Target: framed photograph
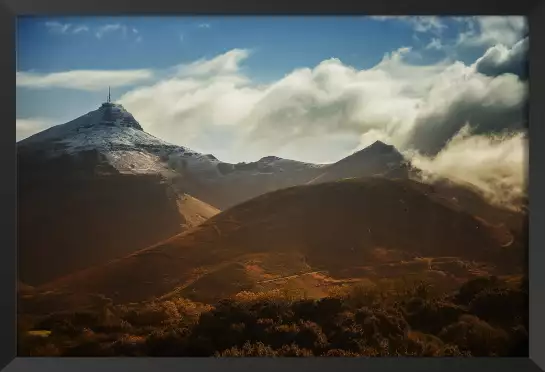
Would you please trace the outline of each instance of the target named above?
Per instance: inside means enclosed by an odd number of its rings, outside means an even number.
[[[543,1],[496,4],[474,1],[443,4],[417,0],[376,4],[279,2],[189,3],[104,2],[36,2],[3,0],[0,15],[2,57],[2,176],[0,206],[3,215],[0,296],[3,346],[0,367],[6,370],[158,370],[283,369],[458,370],[545,370],[542,341],[545,297],[543,290],[544,233],[543,163],[544,113]]]

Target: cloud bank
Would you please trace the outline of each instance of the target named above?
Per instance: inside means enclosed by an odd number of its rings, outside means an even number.
[[[455,21],[467,25],[456,42],[460,47],[481,46],[486,52],[472,65],[450,59],[427,65],[415,65],[407,62],[407,56],[415,51],[406,46],[387,54],[372,68],[358,69],[332,57],[313,66],[297,69],[266,85],[256,83],[244,68],[244,62],[252,56],[248,49],[234,49],[213,57],[174,67],[167,72],[144,70],[119,72],[76,71],[43,75],[18,73],[17,85],[39,88],[58,87],[92,90],[101,89],[106,85],[119,86],[153,81],[130,90],[118,100],[141,122],[147,132],[171,142],[188,146],[230,162],[249,161],[272,155],[319,163],[333,162],[378,140],[392,144],[409,156],[417,166],[436,175],[471,183],[496,200],[504,203],[524,195],[526,182],[526,130],[527,81],[521,68],[524,64],[528,44],[526,23],[523,17],[464,17]],[[417,32],[427,32],[437,35],[445,28],[445,20],[435,17],[401,18],[412,25]],[[427,48],[441,50],[444,40],[434,37]]]
[[[424,171],[424,180],[432,182],[439,177],[471,184],[475,186],[487,197],[493,202],[503,205],[516,205],[526,194],[528,178],[528,142],[525,133],[521,132],[506,133],[493,135],[489,134],[474,135],[467,125],[433,158],[422,156],[418,154],[409,154],[412,164]]]
[[[153,70],[142,69],[138,70],[120,70],[116,71],[94,70],[77,70],[62,72],[48,73],[16,72],[16,83],[17,87],[24,87],[38,89],[60,88],[92,91],[103,90],[105,86],[120,87],[141,83],[153,77]]]
[[[459,34],[458,43],[459,46],[473,47],[482,46],[492,46],[498,44],[502,44],[508,47],[512,46],[525,37],[528,33],[528,23],[524,16],[476,16],[464,18],[463,22],[467,23],[467,30]]]
[[[378,140],[393,144],[399,149],[415,156],[417,163],[425,169],[444,176],[469,182],[503,202],[511,199],[524,191],[525,142],[524,137],[527,83],[512,74],[484,74],[479,71],[479,62],[469,66],[459,62],[444,62],[427,66],[410,65],[403,58],[411,49],[402,48],[385,56],[379,64],[367,70],[358,70],[337,59],[326,60],[311,68],[297,69],[271,84],[258,86],[242,71],[241,65],[250,54],[244,50],[233,50],[209,60],[202,60],[177,68],[177,74],[152,85],[135,89],[122,96],[119,101],[139,119],[150,133],[179,144],[190,144],[199,151],[213,152],[224,161],[248,161],[272,154],[313,162],[332,162]],[[512,137],[504,136],[506,130],[515,133]],[[310,141],[314,144],[313,151],[308,151]]]
[[[491,76],[496,76],[507,73],[511,73],[517,75],[522,78],[528,78],[528,60],[527,55],[529,47],[529,39],[526,37],[515,44],[510,48],[502,44],[498,44],[489,48],[483,56],[476,61],[476,67],[477,71],[483,74]]]
[[[245,156],[244,152],[253,152],[258,157],[309,137],[328,136],[341,133],[353,136],[366,145],[371,139],[380,138],[402,149],[415,149],[431,155],[437,154],[454,135],[468,122],[477,133],[499,132],[505,129],[518,130],[524,127],[527,87],[525,82],[510,74],[488,76],[480,73],[474,65],[468,66],[460,62],[444,62],[429,66],[415,66],[404,62],[404,56],[410,49],[404,48],[387,55],[376,67],[360,71],[336,59],[325,60],[312,68],[297,69],[269,85],[254,84],[249,76],[242,72],[240,66],[250,54],[244,50],[233,50],[209,60],[203,60],[179,67],[176,75],[149,86],[133,89],[118,100],[144,122],[150,132],[179,143],[204,141],[208,133],[225,127],[237,140],[233,149]],[[313,159],[303,159],[310,161],[332,161],[337,160],[320,158],[319,150]]]
[[[26,119],[16,119],[16,141],[19,141],[44,130],[52,126],[57,124],[48,119],[38,118],[28,118]]]

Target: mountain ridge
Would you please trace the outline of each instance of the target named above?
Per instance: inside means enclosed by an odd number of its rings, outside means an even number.
[[[505,271],[506,263],[517,266],[512,258],[520,256],[521,243],[511,241],[511,247],[504,247],[507,239],[495,233],[493,227],[438,196],[433,195],[432,187],[408,180],[390,180],[380,177],[374,177],[301,186],[280,190],[260,196],[216,215],[195,228],[122,258],[63,278],[47,284],[43,289],[69,292],[77,288],[84,292],[102,294],[117,301],[139,301],[178,290],[203,302],[245,290],[259,290],[263,281],[271,275],[275,277],[299,275],[303,272],[325,271],[332,280],[391,275],[395,270],[410,271],[409,262],[419,271],[423,270],[418,257],[459,257],[459,262],[485,262]],[[392,256],[391,263],[396,265],[379,272],[378,249]],[[447,265],[436,263],[450,276],[461,270],[465,279],[472,274],[455,260],[451,262],[457,269],[450,272]],[[125,283],[132,283],[131,288],[126,288]],[[232,284],[239,281],[242,287]]]
[[[232,164],[220,161],[212,154],[201,154],[187,147],[170,144],[145,132],[133,116],[119,104],[103,104],[99,108],[69,122],[49,129],[17,143],[18,159],[19,210],[18,217],[21,280],[27,284],[38,285],[81,269],[86,265],[95,265],[120,257],[198,226],[212,216],[253,199],[278,190],[299,186],[333,182],[346,178],[378,176],[394,179],[409,179],[412,167],[395,147],[379,141],[335,163],[324,165],[301,162],[270,155],[253,162]],[[459,196],[461,208],[465,208],[476,200],[473,196],[458,192],[456,186],[447,185],[442,188],[447,195]],[[485,218],[494,215],[487,204],[478,204],[473,210],[477,215],[485,210]],[[41,265],[42,260],[58,254],[63,258],[53,265]],[[518,218],[503,213],[500,222],[511,217],[510,227],[519,225]],[[62,226],[71,226],[65,232]],[[89,256],[94,249],[97,254]]]

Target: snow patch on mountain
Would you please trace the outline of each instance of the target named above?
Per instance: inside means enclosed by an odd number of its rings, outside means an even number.
[[[163,163],[161,163],[158,156],[141,151],[126,151],[123,150],[119,151],[110,151],[105,154],[109,164],[121,173],[142,174],[162,174],[166,173],[167,169]]]
[[[40,151],[40,156],[55,158],[62,155],[75,155],[83,151],[94,150],[104,155],[108,162],[121,173],[145,174],[150,173],[165,173],[168,169],[169,161],[174,158],[189,158],[202,155],[186,147],[174,145],[145,132],[133,116],[120,105],[111,103],[105,103],[101,107],[67,123],[55,126],[19,142],[18,147],[23,151]]]
[[[320,168],[326,168],[332,165],[313,164],[271,156],[264,157],[255,162],[231,164],[222,162],[210,154],[201,154],[187,147],[175,145],[162,140],[144,131],[139,123],[121,104],[103,103],[99,108],[65,124],[57,125],[19,142],[18,147],[22,152],[39,154],[39,157],[55,157],[65,155],[74,155],[86,151],[97,151],[102,154],[108,163],[121,173],[144,174],[156,173],[172,175],[172,171],[184,175],[189,175],[204,180],[221,182],[248,176],[265,176],[298,177],[308,171],[316,171]],[[396,152],[392,146],[376,143],[364,152],[383,157]],[[344,159],[359,162],[358,155]]]

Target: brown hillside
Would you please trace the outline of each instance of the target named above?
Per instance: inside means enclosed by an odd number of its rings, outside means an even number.
[[[178,193],[158,175],[128,175],[115,172],[101,165],[95,154],[91,153],[77,162],[69,158],[52,161],[45,164],[21,161],[19,165],[18,220],[18,237],[19,279],[30,285],[39,285],[70,273],[120,257],[170,237],[198,224],[220,211],[189,196]]]
[[[485,221],[466,212],[443,198],[434,196],[431,187],[414,181],[369,178],[295,187],[270,193],[241,204],[215,216],[192,230],[118,260],[64,278],[49,284],[44,288],[73,292],[100,293],[121,302],[142,300],[176,291],[206,300],[245,290],[261,289],[270,279],[287,281],[301,278],[303,273],[324,272],[330,277],[339,280],[375,275],[381,262],[381,271],[391,271],[402,266],[415,267],[421,271],[437,271],[429,260],[409,265],[402,262],[420,257],[455,257],[446,263],[457,268],[462,265],[467,272],[466,262],[478,261],[510,271],[521,270],[512,258],[522,258],[522,253],[502,247],[504,243]]]

